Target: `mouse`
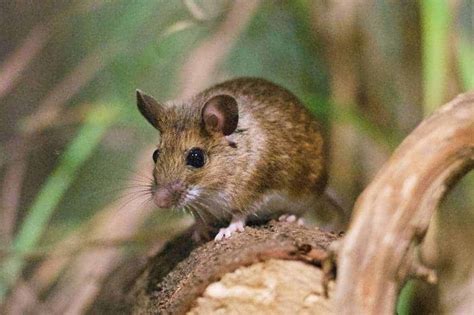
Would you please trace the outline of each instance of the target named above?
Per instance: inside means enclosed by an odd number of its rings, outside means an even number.
[[[183,209],[195,215],[196,237],[207,239],[213,228],[217,233],[213,238],[218,241],[230,237],[235,233],[244,231],[246,224],[254,219],[275,218],[291,221],[308,211],[312,211],[322,218],[328,218],[327,207],[321,206],[321,202],[334,203],[325,193],[328,177],[327,145],[321,125],[316,118],[293,93],[281,86],[261,78],[244,77],[229,80],[210,87],[188,99],[159,102],[151,96],[140,90],[136,91],[138,109],[144,118],[160,133],[152,157],[154,164],[151,194],[155,205],[162,209]],[[340,226],[344,215],[335,205],[335,213],[332,226]]]

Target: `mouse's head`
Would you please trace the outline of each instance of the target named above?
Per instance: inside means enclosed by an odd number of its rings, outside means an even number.
[[[171,104],[160,104],[156,100],[140,91],[137,91],[137,105],[142,114],[160,133],[160,142],[153,154],[155,166],[153,173],[154,182],[152,191],[155,204],[160,208],[179,208],[188,206],[193,211],[194,205],[203,207],[209,199],[215,200],[219,196],[219,192],[226,184],[226,179],[233,170],[231,161],[235,152],[235,144],[225,138],[236,130],[238,122],[238,105],[234,97],[227,95],[216,95],[212,96],[200,95],[196,97],[191,101]]]

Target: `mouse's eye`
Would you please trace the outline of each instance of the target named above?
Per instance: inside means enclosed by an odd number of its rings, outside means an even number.
[[[201,168],[205,163],[205,158],[203,150],[199,148],[192,148],[188,153],[186,159],[186,164],[195,168]]]
[[[154,163],[156,163],[158,158],[160,154],[160,152],[158,149],[154,151],[152,156]]]

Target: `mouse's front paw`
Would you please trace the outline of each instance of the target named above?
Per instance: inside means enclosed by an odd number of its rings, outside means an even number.
[[[230,238],[233,233],[236,232],[243,232],[244,230],[245,224],[245,220],[243,219],[235,219],[230,223],[228,227],[224,228],[221,228],[218,233],[215,237],[214,239],[215,241],[219,241],[223,239]]]

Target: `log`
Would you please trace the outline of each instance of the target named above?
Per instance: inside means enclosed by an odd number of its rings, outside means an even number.
[[[203,244],[198,244],[191,240],[192,228],[168,243],[163,250],[150,260],[133,285],[128,281],[123,281],[118,287],[116,282],[103,289],[103,293],[89,314],[115,314],[120,313],[149,314],[206,314],[217,312],[228,314],[257,313],[262,314],[289,314],[293,313],[310,314],[317,308],[321,314],[332,314],[333,307],[331,300],[334,283],[330,278],[334,276],[324,263],[329,258],[328,249],[333,242],[338,239],[338,235],[291,223],[273,221],[261,226],[246,227],[245,231],[220,242],[211,241]],[[130,278],[131,271],[129,262],[123,275]],[[115,273],[115,278],[120,278],[119,273]]]

